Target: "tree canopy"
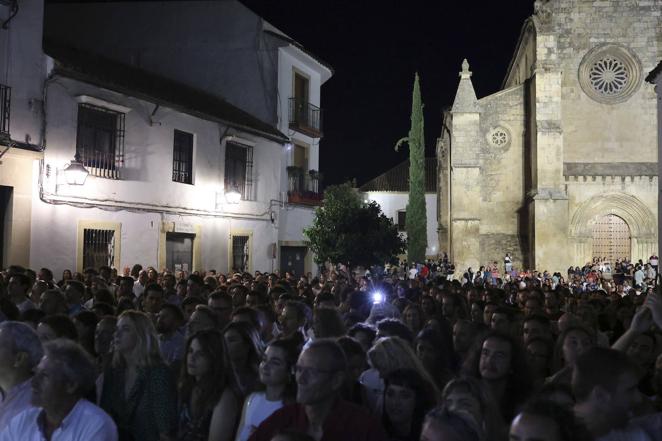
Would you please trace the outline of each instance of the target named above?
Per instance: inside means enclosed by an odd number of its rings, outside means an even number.
[[[382,213],[379,205],[375,202],[364,203],[350,183],[327,187],[325,192],[324,205],[316,210],[315,218],[311,227],[303,230],[310,243],[310,247],[315,254],[318,263],[329,262],[346,264],[351,267],[360,265],[365,267],[390,261],[396,256],[404,252],[405,244],[392,221]]]

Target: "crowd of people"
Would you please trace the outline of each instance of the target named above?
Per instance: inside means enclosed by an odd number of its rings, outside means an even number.
[[[176,441],[423,440],[515,441],[662,440],[662,299],[655,286],[656,275],[643,263],[634,265],[631,277],[618,280],[594,262],[568,270],[567,274],[514,270],[506,258],[504,272],[487,267],[457,273],[447,259],[439,261],[350,272],[344,265],[325,269],[317,276],[273,273],[175,273],[137,266],[120,274],[108,267],[90,268],[79,274],[65,269],[59,281],[47,267],[37,271],[13,265],[0,273],[0,441],[27,440]],[[639,267],[647,269],[643,279],[634,279]]]

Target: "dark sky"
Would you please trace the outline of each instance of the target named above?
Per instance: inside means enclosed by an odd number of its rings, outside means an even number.
[[[360,185],[407,158],[408,150],[394,151],[395,142],[408,134],[414,71],[420,74],[425,117],[426,150],[428,156],[433,156],[436,139],[440,135],[442,110],[452,104],[458,82],[462,59],[467,58],[474,73],[472,79],[479,98],[499,90],[512,55],[524,20],[533,13],[533,0],[523,0],[458,2],[434,0],[240,0],[247,6],[293,38],[334,68],[335,74],[322,88],[322,106],[324,114],[324,136],[320,144],[320,168],[327,186],[355,177]]]

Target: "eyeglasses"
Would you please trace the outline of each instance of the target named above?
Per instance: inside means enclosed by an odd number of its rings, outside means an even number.
[[[336,372],[338,370],[320,369],[313,367],[309,367],[305,366],[295,365],[295,372],[297,377],[306,375],[311,378],[317,378],[323,374],[331,374]]]

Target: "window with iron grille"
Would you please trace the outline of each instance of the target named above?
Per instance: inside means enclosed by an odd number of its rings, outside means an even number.
[[[81,161],[92,175],[107,178],[120,179],[120,169],[123,164],[124,154],[125,115],[111,110],[81,102],[78,107],[78,123],[76,149]]]
[[[249,256],[249,236],[238,236],[232,235],[232,271],[245,272],[249,270],[248,264]]]
[[[83,234],[83,268],[93,268],[97,269],[101,266],[108,266],[113,267],[115,258],[115,230],[97,229],[89,229],[85,228]]]
[[[174,131],[173,154],[173,167],[172,180],[181,183],[192,184],[193,147],[193,134],[177,130]]]
[[[233,190],[237,190],[242,196],[242,200],[253,200],[252,183],[253,155],[253,148],[248,146],[232,143],[226,143],[225,168],[225,185],[226,191]]]
[[[398,231],[406,231],[406,211],[402,210],[397,212],[397,223]]]
[[[8,139],[10,137],[9,130],[10,117],[11,99],[11,87],[1,84],[0,85],[0,138],[4,138]]]

